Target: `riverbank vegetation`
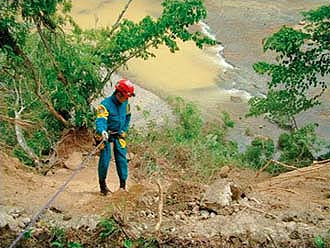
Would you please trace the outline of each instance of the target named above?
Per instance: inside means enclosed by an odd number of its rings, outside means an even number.
[[[298,126],[296,118],[304,112],[316,106],[321,104],[321,97],[329,85],[330,61],[330,45],[329,41],[330,33],[330,5],[303,13],[305,18],[300,28],[288,27],[284,26],[277,32],[263,41],[263,47],[265,52],[267,51],[275,53],[276,58],[274,63],[268,62],[259,62],[253,65],[256,72],[260,74],[266,74],[271,78],[268,84],[268,91],[266,97],[254,97],[249,101],[250,109],[248,116],[255,116],[266,115],[268,119],[277,124],[280,128],[289,131],[282,134],[278,142],[278,146],[282,153],[280,159],[298,166],[310,164],[318,152],[318,142],[315,131],[317,127],[317,123],[310,123],[303,126]],[[327,155],[320,154],[324,158],[329,158],[329,151]]]

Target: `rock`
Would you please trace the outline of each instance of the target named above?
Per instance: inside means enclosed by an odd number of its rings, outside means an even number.
[[[282,219],[282,221],[286,222],[290,222],[295,220],[294,219],[292,216],[283,216]]]
[[[68,221],[68,220],[72,219],[72,216],[68,215],[64,215],[63,218],[64,221]]]
[[[133,160],[135,156],[135,154],[131,152],[128,153],[128,158],[129,160]]]
[[[242,98],[239,96],[230,96],[230,100],[235,103],[241,103],[242,102]]]
[[[21,216],[23,212],[23,210],[21,209],[15,208],[13,208],[9,210],[8,213],[9,214],[14,218],[17,218]]]
[[[31,219],[29,217],[25,217],[20,220],[25,224],[25,225],[29,223],[30,223]]]
[[[197,214],[199,211],[199,206],[195,206],[192,210],[193,215],[194,214]]]
[[[140,213],[140,217],[145,217],[146,216],[146,212],[143,210],[141,210]]]
[[[299,235],[298,231],[295,230],[290,233],[289,238],[294,239],[300,239],[300,235]]]
[[[0,228],[2,228],[6,226],[6,225],[11,226],[12,223],[15,223],[15,219],[13,217],[2,210],[0,208]]]
[[[82,153],[80,152],[73,152],[67,160],[65,161],[64,162],[65,167],[69,169],[73,170],[81,163],[82,159]]]
[[[48,209],[55,213],[61,213],[64,211],[59,207],[52,206]]]
[[[230,167],[228,166],[223,166],[221,169],[219,174],[221,178],[227,178],[228,176],[229,170],[230,172]]]
[[[18,226],[23,229],[24,227],[25,229],[26,224],[24,222],[20,222],[19,221]]]
[[[200,213],[202,219],[206,219],[209,218],[209,212],[205,210],[202,210]]]
[[[217,213],[221,209],[226,206],[230,205],[230,204],[232,200],[232,194],[230,185],[233,183],[229,182],[225,179],[220,179],[215,182],[209,186],[209,187],[204,194],[202,198],[202,205],[207,208],[212,210]]]
[[[235,200],[236,201],[240,199],[241,197],[241,189],[235,184],[231,183],[230,185],[230,189],[232,193],[232,197],[231,195],[232,200]]]

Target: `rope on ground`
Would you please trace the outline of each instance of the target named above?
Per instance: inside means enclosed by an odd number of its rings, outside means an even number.
[[[26,227],[17,237],[12,243],[9,247],[10,248],[11,248],[15,247],[18,242],[24,235],[36,222],[46,209],[50,207],[53,202],[61,192],[63,192],[66,187],[73,178],[83,169],[85,164],[94,156],[103,143],[105,141],[103,141],[95,147],[86,157],[75,169],[72,174],[65,182],[54,194],[48,201],[33,217],[30,222]]]

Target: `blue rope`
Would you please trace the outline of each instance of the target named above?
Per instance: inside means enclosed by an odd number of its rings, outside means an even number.
[[[104,140],[102,142],[95,147],[81,163],[77,166],[72,174],[66,181],[54,194],[48,201],[34,216],[30,222],[26,227],[17,237],[12,243],[9,247],[10,248],[11,248],[15,247],[18,242],[31,227],[35,224],[38,219],[46,209],[50,207],[50,206],[59,194],[64,191],[65,188],[68,184],[84,167],[85,163],[87,163],[95,154],[102,144],[103,144]]]

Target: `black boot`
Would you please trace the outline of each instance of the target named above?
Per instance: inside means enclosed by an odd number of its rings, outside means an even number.
[[[110,191],[107,186],[106,183],[106,181],[104,180],[99,180],[100,190],[100,191],[103,195],[107,195]]]
[[[127,191],[126,186],[126,181],[121,179],[120,180],[120,189],[125,190],[123,191]]]

